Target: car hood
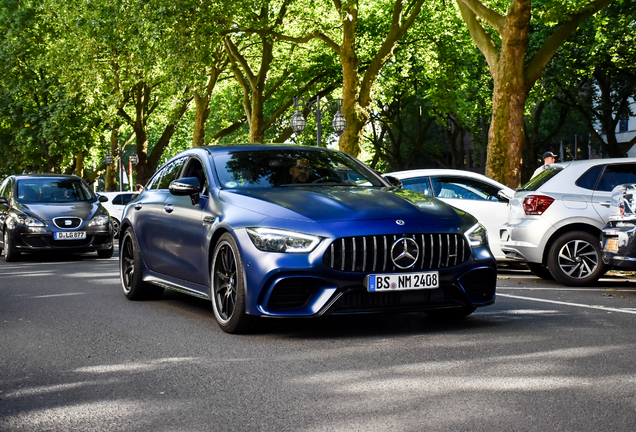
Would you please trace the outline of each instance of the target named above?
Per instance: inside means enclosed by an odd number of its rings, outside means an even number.
[[[219,197],[223,202],[269,216],[290,219],[320,222],[421,218],[450,219],[457,220],[467,214],[432,197],[407,190],[392,188],[326,187],[291,187],[287,188],[263,189],[255,188],[239,190],[223,190]]]
[[[65,203],[61,204],[53,203],[42,204],[36,203],[22,204],[18,203],[16,207],[19,210],[37,217],[45,221],[50,221],[54,218],[59,217],[65,217],[72,216],[81,218],[83,220],[88,220],[95,214],[99,207],[99,202],[76,202],[74,203]]]

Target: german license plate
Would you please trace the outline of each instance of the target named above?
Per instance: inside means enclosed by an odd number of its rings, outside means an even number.
[[[55,232],[53,237],[57,240],[66,240],[85,239],[86,237],[86,232],[84,231],[71,231],[67,232]]]
[[[604,250],[612,252],[618,252],[619,248],[618,243],[618,238],[609,238],[606,243],[605,246]]]
[[[378,292],[408,290],[435,289],[439,287],[439,275],[437,271],[432,272],[389,274],[368,275],[365,279],[365,285],[369,292]]]

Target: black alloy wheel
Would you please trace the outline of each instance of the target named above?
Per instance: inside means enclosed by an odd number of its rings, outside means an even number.
[[[164,289],[158,286],[147,283],[142,280],[141,263],[141,258],[138,245],[133,232],[131,228],[127,228],[121,243],[119,265],[120,263],[120,279],[125,296],[130,300],[146,300],[159,298],[163,293]]]
[[[242,263],[235,240],[230,233],[225,233],[220,238],[215,248],[212,261],[211,274],[211,297],[214,314],[217,321],[222,330],[228,333],[244,333],[250,331],[253,327],[253,317],[246,315],[245,300],[244,274]]]

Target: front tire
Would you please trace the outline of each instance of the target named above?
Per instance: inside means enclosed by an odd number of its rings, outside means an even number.
[[[114,243],[111,247],[111,248],[103,250],[99,250],[98,249],[97,254],[99,258],[108,259],[112,257],[114,253]]]
[[[124,234],[121,244],[119,264],[120,262],[120,280],[125,296],[130,300],[146,300],[159,298],[163,293],[164,289],[160,287],[147,283],[142,280],[142,267],[141,258],[138,245],[133,232],[129,227]]]
[[[247,316],[245,305],[245,289],[243,264],[235,240],[229,233],[225,233],[220,238],[214,250],[211,271],[211,299],[215,317],[221,329],[228,333],[245,333],[253,330],[253,317]]]
[[[601,258],[601,251],[598,237],[584,231],[574,231],[563,234],[555,241],[550,250],[548,257],[548,267],[554,279],[563,284],[569,286],[587,286],[596,282],[606,272],[606,267]]]
[[[19,260],[21,253],[15,249],[11,243],[11,239],[8,230],[5,230],[3,237],[3,252],[6,262],[14,262]]]

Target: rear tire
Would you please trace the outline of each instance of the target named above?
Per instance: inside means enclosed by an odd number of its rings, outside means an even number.
[[[557,281],[568,286],[586,286],[594,284],[606,272],[606,267],[602,260],[602,254],[598,237],[585,231],[573,231],[561,235],[553,244],[549,252],[548,259],[548,267],[550,272]]]
[[[11,239],[8,230],[5,230],[3,237],[3,252],[6,262],[12,262],[19,261],[21,253],[18,251],[16,251],[11,243]]]
[[[220,238],[214,250],[211,272],[211,290],[210,295],[215,317],[221,329],[226,332],[235,334],[251,332],[254,328],[254,317],[247,315],[245,304],[245,288],[243,264],[235,241],[231,234],[225,233]]]
[[[119,260],[120,266],[120,280],[125,296],[130,300],[147,300],[160,298],[163,293],[164,289],[155,285],[150,284],[142,280],[142,264],[139,249],[132,229],[128,228],[124,234],[121,244],[120,256]]]
[[[530,271],[536,276],[542,279],[547,280],[554,280],[554,278],[547,267],[545,265],[538,263],[530,263],[526,263],[526,264]]]

